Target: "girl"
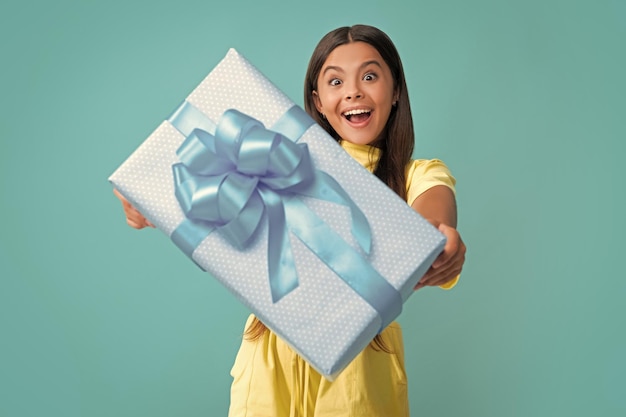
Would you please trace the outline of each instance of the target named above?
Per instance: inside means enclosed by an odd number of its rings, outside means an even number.
[[[305,107],[308,113],[339,142],[348,153],[377,176],[447,237],[447,243],[442,253],[415,287],[436,286],[451,288],[455,284],[464,262],[465,246],[456,230],[455,181],[446,166],[439,160],[411,160],[414,138],[412,119],[403,68],[396,48],[385,33],[371,26],[358,25],[336,29],[329,33],[319,42],[310,60],[305,81]],[[332,382],[323,378],[252,315],[246,324],[244,338],[231,372],[233,379],[229,417],[336,416],[409,416],[409,410],[401,329],[397,323],[392,323]],[[152,225],[116,192],[122,201],[129,225],[140,228]]]

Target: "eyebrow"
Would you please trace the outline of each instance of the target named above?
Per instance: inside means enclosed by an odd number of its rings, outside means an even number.
[[[382,69],[382,67],[380,63],[376,60],[370,60],[363,63],[359,66],[359,70],[361,70],[366,67],[373,64],[377,66]],[[340,72],[344,72],[344,71],[341,67],[337,66],[329,66],[323,69],[322,75],[326,74],[327,71],[334,70]]]

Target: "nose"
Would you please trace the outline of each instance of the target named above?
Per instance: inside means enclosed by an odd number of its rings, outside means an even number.
[[[346,90],[346,97],[345,97],[347,100],[358,99],[362,98],[362,93],[358,82],[353,82]]]

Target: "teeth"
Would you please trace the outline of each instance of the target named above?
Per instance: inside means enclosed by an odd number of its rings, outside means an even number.
[[[342,114],[344,114],[344,116],[358,115],[357,114],[369,113],[370,111],[371,110],[361,109],[356,109],[348,111]]]

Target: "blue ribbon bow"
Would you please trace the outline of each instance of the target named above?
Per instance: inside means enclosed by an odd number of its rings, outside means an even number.
[[[168,120],[187,137],[176,153],[181,162],[173,165],[175,193],[186,218],[174,231],[171,238],[189,257],[204,238],[216,229],[236,248],[244,249],[262,223],[268,221],[268,271],[272,298],[275,303],[299,285],[288,233],[288,228],[315,254],[380,313],[384,326],[400,313],[402,303],[399,293],[372,268],[370,264],[300,200],[297,196],[307,196],[347,206],[351,211],[352,233],[362,250],[369,255],[371,244],[371,233],[366,217],[338,183],[327,174],[314,168],[306,144],[294,143],[314,122],[299,106],[292,106],[270,131],[259,121],[234,109],[227,110],[216,125],[189,102],[184,102]]]

